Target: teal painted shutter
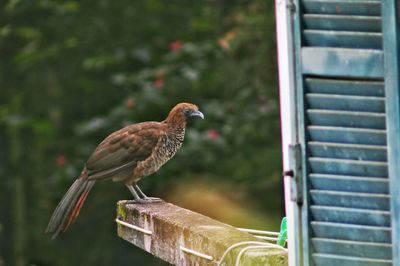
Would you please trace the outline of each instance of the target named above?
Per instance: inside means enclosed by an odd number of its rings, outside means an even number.
[[[392,46],[384,43],[382,10],[395,9],[395,1],[354,0],[350,1],[338,0],[296,0],[295,5],[294,18],[296,63],[298,126],[299,141],[302,149],[303,203],[301,207],[302,225],[303,265],[393,265],[393,249],[397,260],[398,252],[393,248],[392,233],[392,224],[394,220],[393,212],[398,206],[399,196],[392,194],[400,189],[390,191],[389,180],[395,185],[397,176],[389,178],[389,171],[394,176],[399,167],[389,168],[388,162],[399,164],[398,152],[388,153],[388,139],[400,138],[398,128],[393,125],[393,130],[398,132],[388,134],[387,121],[397,121],[400,113],[387,113],[387,106],[398,107],[398,102],[391,105],[387,93],[398,97],[398,83],[390,81],[387,75],[399,75],[392,66],[385,67],[387,49],[394,49],[397,40],[390,40]],[[389,20],[384,26],[395,28]]]

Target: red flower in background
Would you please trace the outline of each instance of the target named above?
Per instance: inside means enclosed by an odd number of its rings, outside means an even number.
[[[157,70],[155,74],[155,79],[153,83],[154,87],[157,87],[155,88],[159,89],[163,88],[165,81],[165,70],[161,68]]]
[[[229,50],[231,47],[231,42],[233,41],[237,34],[235,32],[231,31],[229,32],[227,32],[222,38],[218,39],[218,44],[225,50]]]
[[[127,108],[132,109],[134,106],[135,108],[136,102],[133,98],[128,98],[126,102],[126,104]]]
[[[161,89],[164,85],[164,79],[160,77],[161,78],[157,78],[154,82],[154,86],[159,89]]]
[[[67,160],[65,155],[63,154],[61,154],[57,156],[56,161],[57,165],[60,166],[64,166],[66,164],[66,160]]]
[[[207,131],[207,137],[212,140],[217,140],[220,136],[217,130],[213,129],[211,129]]]
[[[174,52],[179,51],[183,46],[182,42],[178,40],[175,41],[170,43],[169,45],[169,49]]]

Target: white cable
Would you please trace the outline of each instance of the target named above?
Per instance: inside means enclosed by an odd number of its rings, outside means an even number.
[[[119,224],[123,225],[129,228],[133,229],[137,231],[139,231],[145,234],[152,235],[153,232],[149,230],[136,226],[120,220],[118,218],[114,220]]]
[[[237,247],[242,245],[253,244],[258,244],[259,246],[259,243],[263,243],[265,242],[253,241],[246,241],[242,242],[236,243],[227,248],[221,257],[221,258],[217,265],[221,265],[227,254],[233,249]]]
[[[267,231],[263,230],[259,230],[243,228],[237,228],[239,231],[246,232],[259,235],[268,235],[279,236],[279,233],[277,232]]]
[[[215,259],[212,256],[198,252],[194,250],[181,246],[180,245],[180,250],[187,253],[203,258],[208,260],[212,261]]]
[[[258,235],[254,235],[254,237],[265,240],[272,241],[276,242],[278,239],[278,238],[263,236]]]
[[[237,247],[244,245],[252,245],[254,246],[250,246],[254,248],[257,247],[265,247],[263,248],[270,247],[277,248],[286,251],[288,250],[284,248],[279,245],[266,242],[256,241],[245,241],[237,243],[236,243],[227,248],[221,257],[220,261],[216,264],[219,266],[223,264],[222,263],[225,258],[229,252]],[[240,251],[238,255],[239,255],[241,251]],[[245,249],[248,247],[244,248]]]
[[[238,254],[236,258],[235,266],[240,266],[240,262],[241,258],[245,252],[252,249],[267,248],[273,247],[274,248],[278,247],[286,251],[288,251],[287,250],[278,245],[273,244],[269,243],[266,244],[272,244],[270,245],[264,245],[248,246],[242,249]]]
[[[115,220],[117,223],[127,227],[141,232],[145,234],[152,235],[153,232],[149,230],[136,226],[120,220],[119,219],[115,219]],[[211,261],[213,260],[213,257],[209,255],[201,253],[191,249],[185,248],[187,247],[180,246],[181,251],[197,256]]]
[[[255,246],[248,246],[242,249],[238,254],[236,258],[235,265],[236,266],[240,266],[240,262],[241,258],[244,253],[245,252],[251,249],[264,248],[264,246],[262,245],[259,245]]]

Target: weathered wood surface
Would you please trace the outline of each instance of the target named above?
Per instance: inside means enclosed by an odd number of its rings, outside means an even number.
[[[223,254],[229,247],[237,243],[248,241],[260,242],[260,240],[252,235],[238,230],[234,227],[217,221],[203,215],[179,207],[169,203],[163,202],[144,204],[136,204],[130,201],[119,201],[117,207],[117,219],[142,228],[152,233],[144,233],[120,224],[118,224],[118,235],[127,241],[172,264],[179,265],[218,265]],[[287,251],[274,247],[260,247],[248,248],[252,244],[245,244],[231,250],[219,265],[235,265],[238,254],[246,248],[241,257],[239,265],[288,265]],[[199,257],[195,255],[182,251],[182,247],[210,256],[209,259]]]

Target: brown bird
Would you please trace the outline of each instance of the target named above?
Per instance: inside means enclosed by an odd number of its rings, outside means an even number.
[[[75,181],[66,193],[58,205],[53,214],[46,229],[46,233],[52,234],[52,239],[56,238],[61,231],[65,231],[76,219],[84,202],[95,182],[99,180],[110,179],[116,182],[122,182],[128,187],[134,198],[135,202],[142,203],[158,201],[161,199],[147,197],[136,184],[140,179],[154,173],[164,164],[174,156],[183,143],[187,121],[189,118],[198,117],[204,119],[204,115],[199,111],[196,105],[188,103],[178,103],[170,112],[167,118],[161,122],[146,122],[129,125],[111,134],[101,142],[89,158],[86,163],[80,175]]]

